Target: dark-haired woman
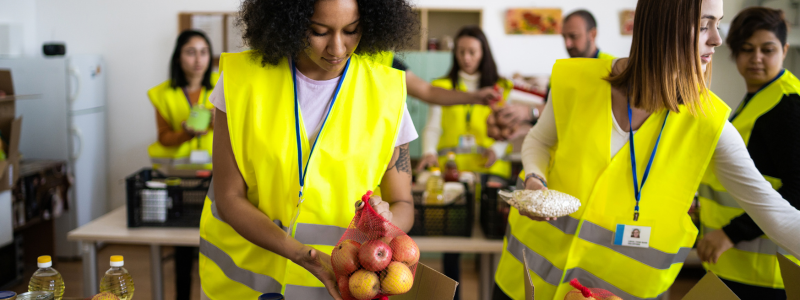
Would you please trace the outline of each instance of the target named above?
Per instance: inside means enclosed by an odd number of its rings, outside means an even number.
[[[550,98],[539,120],[526,137],[522,151],[526,190],[552,189],[567,193],[581,200],[581,209],[569,215],[557,218],[543,218],[510,210],[504,251],[495,276],[495,299],[522,299],[525,293],[522,272],[529,271],[537,299],[563,299],[572,288],[568,282],[576,278],[585,286],[605,289],[624,299],[656,299],[671,287],[695,241],[698,231],[687,213],[706,170],[713,170],[732,197],[776,243],[791,253],[800,253],[800,213],[781,197],[759,173],[737,131],[727,120],[731,109],[708,89],[708,76],[715,47],[722,43],[718,27],[723,16],[723,0],[638,0],[630,56],[616,60],[592,59],[560,59],[553,67]],[[624,233],[633,228],[640,229],[640,239],[634,240]],[[748,190],[760,190],[756,198]]]
[[[501,158],[507,153],[508,143],[496,141],[487,136],[487,118],[493,111],[488,105],[468,104],[443,107],[432,105],[428,114],[428,121],[423,134],[423,157],[418,166],[418,170],[435,165],[444,165],[448,152],[454,152],[459,170],[495,175],[507,179],[511,174],[510,162]],[[456,36],[452,66],[447,76],[433,81],[432,85],[445,89],[471,92],[484,88],[497,86],[503,90],[503,99],[507,98],[513,86],[510,81],[500,77],[486,37],[479,27],[470,26],[461,29]]]
[[[192,109],[200,109],[213,110],[213,104],[208,100],[219,74],[211,71],[211,58],[212,52],[209,40],[202,32],[187,30],[178,36],[170,65],[170,79],[149,90],[148,95],[156,111],[158,134],[158,141],[147,148],[154,167],[173,167],[190,163],[192,153],[201,152],[200,157],[210,157],[213,143],[213,119],[205,131],[196,131],[186,126],[186,122],[190,115]],[[196,247],[175,247],[176,300],[189,299],[191,290],[191,271],[196,252]],[[201,161],[204,168],[211,169],[210,161]]]
[[[782,11],[763,7],[753,7],[740,12],[732,23],[727,41],[738,69],[745,82],[747,93],[740,105],[732,115],[731,122],[743,139],[756,167],[778,193],[795,207],[800,207],[800,156],[800,94],[800,80],[782,66],[789,48],[787,41],[788,27]],[[748,214],[735,203],[714,172],[707,172],[699,189],[701,230],[703,235],[698,244],[698,253],[706,268],[720,277],[741,299],[787,299],[777,260],[776,253],[789,254],[770,240]],[[752,188],[749,197],[757,200],[764,191]],[[792,255],[787,257],[798,262]]]
[[[170,79],[149,90],[148,95],[156,111],[156,115],[158,131],[158,141],[150,146],[148,150],[152,162],[155,167],[169,167],[188,164],[202,164],[206,168],[211,169],[210,159],[213,141],[213,122],[210,122],[206,130],[187,127],[186,122],[193,110],[203,109],[211,111],[214,105],[208,100],[218,76],[211,69],[211,46],[209,40],[202,32],[188,30],[181,33],[177,39],[170,65]]]
[[[275,292],[284,294],[286,299],[341,299],[333,272],[329,255],[355,214],[365,204],[356,202],[365,192],[380,186],[381,196],[373,196],[368,202],[378,213],[404,231],[410,230],[413,222],[413,203],[410,190],[411,178],[408,143],[417,137],[405,106],[406,84],[404,72],[379,63],[375,55],[403,47],[409,41],[417,25],[410,5],[405,1],[328,0],[286,1],[244,0],[240,13],[244,41],[254,50],[235,54],[223,54],[220,62],[221,76],[211,100],[216,106],[216,133],[214,143],[214,182],[206,200],[200,226],[200,274],[204,299],[255,299],[262,293]]]

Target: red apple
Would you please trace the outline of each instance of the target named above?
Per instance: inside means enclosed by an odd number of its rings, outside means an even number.
[[[417,245],[413,240],[413,239],[406,235],[399,236],[394,238],[390,244],[392,251],[393,255],[392,260],[405,263],[406,265],[410,267],[417,263],[420,257],[420,253],[419,249]]]
[[[338,281],[338,285],[339,291],[341,295],[344,300],[352,300],[356,298],[351,294],[350,290],[349,281],[349,277],[345,276],[339,276]]]
[[[343,241],[333,249],[331,256],[331,261],[335,274],[342,276],[348,276],[360,268],[358,256],[361,245],[357,242],[348,239]]]
[[[364,269],[375,272],[383,270],[391,262],[392,256],[392,251],[390,246],[379,240],[371,240],[362,245],[358,254],[359,261]]]

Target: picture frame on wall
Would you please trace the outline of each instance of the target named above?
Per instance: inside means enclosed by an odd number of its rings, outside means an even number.
[[[624,10],[619,13],[620,23],[620,33],[623,35],[633,35],[633,29],[635,10]]]
[[[563,18],[561,9],[553,8],[513,8],[506,11],[505,26],[506,34],[535,35],[541,35],[560,34],[563,26]]]

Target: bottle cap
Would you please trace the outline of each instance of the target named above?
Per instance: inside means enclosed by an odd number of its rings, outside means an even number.
[[[52,261],[51,256],[46,255],[44,256],[39,256],[37,260],[37,264],[39,268],[44,268],[51,267],[52,265]]]
[[[15,292],[11,291],[0,291],[0,300],[11,299],[12,299],[16,298],[17,294]]]
[[[441,171],[438,167],[434,167],[432,168],[431,169],[431,174],[437,176],[441,176]]]
[[[447,153],[448,158],[455,158],[455,153],[451,151]]]
[[[110,258],[110,266],[113,267],[120,267],[124,265],[124,263],[123,256],[119,255],[112,255]]]

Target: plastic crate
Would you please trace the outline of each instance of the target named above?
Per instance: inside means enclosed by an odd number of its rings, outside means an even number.
[[[498,197],[498,191],[502,189],[509,189],[509,187],[495,188],[486,187],[486,177],[482,176],[481,181],[480,216],[479,216],[481,228],[484,234],[487,239],[502,239],[505,235],[508,224],[508,217],[510,210],[510,206]]]
[[[465,193],[460,196],[465,198],[446,205],[426,205],[422,204],[423,196],[424,191],[413,191],[414,205],[414,225],[408,234],[412,236],[459,236],[470,237],[472,234],[474,215],[474,193],[465,185]]]
[[[126,178],[127,212],[128,227],[199,227],[203,207],[206,196],[211,183],[211,176],[202,178],[181,176],[166,176],[159,171],[148,168],[144,168]],[[164,222],[144,220],[143,215],[143,192],[149,190],[167,190],[165,189],[154,189],[146,186],[147,181],[165,182],[167,178],[177,178],[181,179],[180,187],[176,187],[182,196],[182,209],[179,217],[169,216],[169,214]]]

